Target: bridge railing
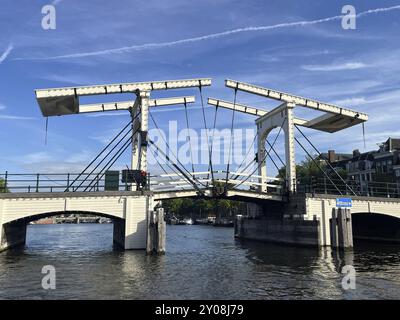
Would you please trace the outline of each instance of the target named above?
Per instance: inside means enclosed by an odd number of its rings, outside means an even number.
[[[58,192],[119,191],[127,191],[132,189],[130,183],[122,183],[122,172],[114,171],[118,174],[111,179],[97,173],[86,174],[70,173],[24,173],[20,174],[8,173],[0,174],[0,193],[8,192],[19,193]],[[262,185],[260,182],[260,176],[255,175],[249,176],[250,174],[230,172],[226,181],[226,171],[218,170],[212,173],[208,171],[190,173],[191,176],[199,188],[209,188],[215,186],[224,186],[227,181],[229,189],[245,190],[257,192]],[[189,190],[194,189],[193,185],[181,174],[170,173],[172,174],[147,175],[147,181],[144,189],[155,191],[170,191]],[[285,193],[285,182],[277,178],[268,178],[266,184],[268,193],[281,194]]]
[[[245,190],[257,191],[262,184],[259,182],[260,176],[256,175],[251,175],[250,178],[248,173],[242,173],[230,172],[228,175],[228,180],[226,180],[226,171],[222,170],[216,170],[211,173],[210,171],[190,173],[191,178],[196,181],[199,187],[211,187],[224,186],[226,182],[230,188],[238,187],[238,189]],[[151,177],[150,189],[156,191],[175,191],[193,189],[193,185],[181,174],[174,173],[170,174],[162,174]],[[268,192],[271,193],[281,194],[285,192],[285,182],[280,178],[267,178],[266,188],[268,188]]]
[[[359,182],[349,179],[343,181],[339,179],[320,178],[313,177],[310,182],[302,183],[302,181],[297,181],[297,192],[303,192],[321,194],[348,195],[353,195],[374,197],[400,198],[400,183],[377,181],[365,181]]]
[[[40,173],[30,174],[32,173],[15,174],[6,172],[6,173],[0,175],[0,193],[10,192],[19,193],[50,192],[60,192],[101,191],[125,191],[131,189],[131,183],[121,183],[122,173],[120,172],[117,178],[111,181],[98,173],[85,174],[75,173]],[[146,190],[150,180],[150,175],[147,178]]]

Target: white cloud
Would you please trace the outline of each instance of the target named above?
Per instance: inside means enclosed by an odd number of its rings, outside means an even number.
[[[339,64],[321,65],[304,65],[303,64],[302,69],[309,71],[322,71],[327,72],[334,71],[355,70],[365,68],[369,66],[361,62],[348,62],[346,63]]]
[[[87,113],[86,117],[97,117],[114,116],[129,116],[129,113],[125,112],[117,112],[107,111],[105,112],[99,112],[88,114]]]
[[[25,155],[24,158],[26,163],[39,163],[52,160],[53,158],[51,155],[46,152],[35,152],[37,153],[33,153]]]
[[[0,110],[2,110],[6,109],[6,106],[4,104],[0,103]]]
[[[342,15],[314,20],[301,21],[271,25],[267,26],[247,27],[241,28],[195,37],[166,42],[160,42],[148,43],[140,45],[134,45],[111,49],[99,50],[100,51],[84,52],[50,57],[36,58],[18,58],[15,60],[54,60],[61,59],[78,58],[123,53],[152,49],[163,48],[184,44],[220,38],[242,33],[267,31],[286,28],[301,27],[310,26],[324,23],[342,19]],[[400,9],[400,5],[390,7],[373,9],[362,12],[356,15],[358,18],[372,14],[386,12]]]
[[[364,104],[368,102],[365,97],[354,97],[356,98],[351,98],[340,100],[333,101],[335,102],[333,103],[337,105],[350,106],[356,106]]]
[[[10,115],[1,115],[0,113],[0,119],[5,120],[31,120],[36,119],[31,117],[26,117]]]
[[[6,59],[9,55],[13,49],[14,48],[12,44],[9,44],[4,53],[0,55],[0,64],[6,60]]]

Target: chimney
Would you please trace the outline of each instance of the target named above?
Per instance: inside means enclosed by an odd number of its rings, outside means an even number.
[[[336,157],[335,150],[329,150],[328,153],[328,160],[331,164],[332,163],[336,161]]]

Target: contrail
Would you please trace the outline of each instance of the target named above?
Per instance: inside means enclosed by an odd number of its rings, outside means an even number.
[[[53,60],[60,59],[77,58],[110,54],[131,52],[132,51],[140,51],[150,49],[170,47],[182,44],[197,42],[202,41],[219,38],[241,33],[250,32],[264,31],[301,26],[301,27],[329,22],[342,19],[344,15],[340,15],[316,20],[302,21],[265,26],[248,27],[240,28],[212,34],[168,42],[154,43],[149,43],[140,45],[136,45],[104,50],[63,55],[39,58],[18,58],[15,60]],[[354,16],[358,18],[373,14],[391,11],[400,9],[400,5],[390,7],[373,9],[359,13]]]
[[[11,44],[9,44],[6,50],[0,57],[0,64],[6,60],[6,59],[13,49],[13,45]]]

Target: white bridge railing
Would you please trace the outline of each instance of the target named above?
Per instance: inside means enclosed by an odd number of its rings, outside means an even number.
[[[239,186],[240,190],[250,190],[254,191],[259,189],[263,184],[260,182],[261,176],[257,175],[250,175],[250,173],[242,172],[230,172],[228,175],[228,180],[226,180],[226,171],[222,170],[212,171],[208,171],[194,172],[187,174],[196,184],[200,188],[207,188],[219,186],[223,186],[227,183],[232,187]],[[154,191],[169,191],[190,190],[195,188],[193,186],[182,173],[172,173],[170,174],[163,174],[151,176],[150,181],[150,189]],[[276,177],[267,177],[267,181],[266,186],[271,189],[271,192],[281,193],[283,189],[284,180]]]

